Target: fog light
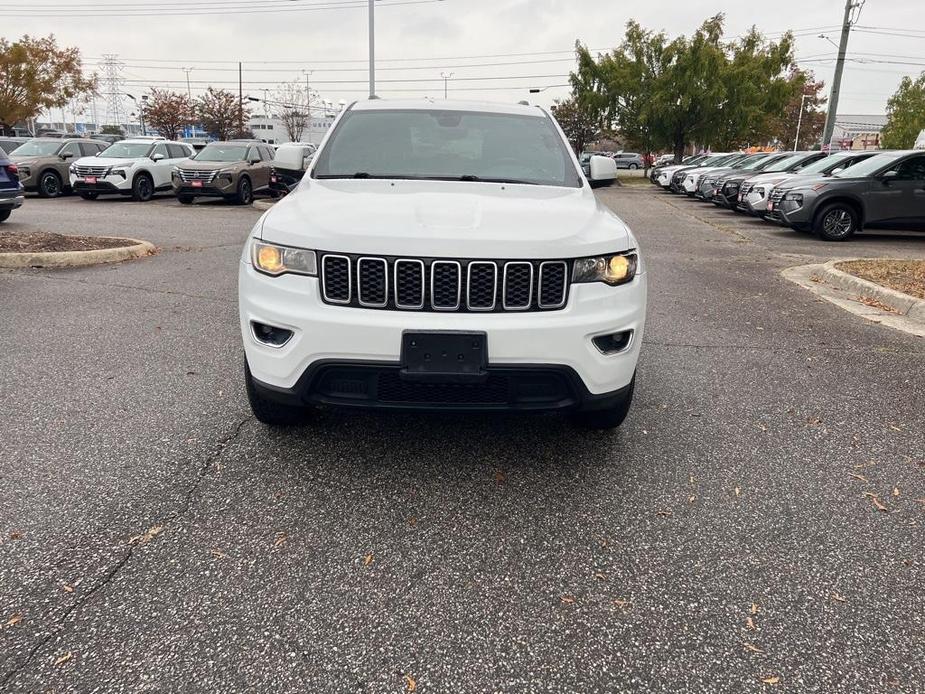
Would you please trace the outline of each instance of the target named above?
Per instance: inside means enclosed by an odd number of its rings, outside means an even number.
[[[275,347],[281,347],[287,343],[293,335],[293,331],[283,328],[276,327],[254,321],[251,323],[254,336],[260,342],[267,345]]]
[[[633,333],[632,329],[619,332],[595,337],[591,340],[595,346],[601,353],[606,355],[620,352],[625,350],[629,347]]]

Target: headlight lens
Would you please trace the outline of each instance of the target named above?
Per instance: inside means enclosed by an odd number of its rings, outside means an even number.
[[[609,256],[586,258],[575,260],[572,279],[573,283],[604,282],[613,286],[631,281],[635,276],[638,265],[638,257],[634,252]]]
[[[789,201],[792,201],[798,204],[803,204],[803,194],[799,193],[787,193],[784,198]]]
[[[117,175],[121,176],[125,179],[127,176],[127,168],[110,168],[106,175]]]
[[[255,268],[263,273],[276,276],[286,273],[293,273],[313,276],[317,275],[317,263],[315,251],[311,250],[272,244],[257,240],[253,240],[252,245],[252,262]]]
[[[69,171],[71,174],[75,174],[76,172],[76,166],[75,164],[71,164],[69,167]]]
[[[754,190],[752,191],[761,196],[764,196],[766,190],[762,187],[757,187],[753,189]]]

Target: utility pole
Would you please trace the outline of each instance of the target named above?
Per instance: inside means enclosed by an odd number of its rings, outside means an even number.
[[[239,134],[243,134],[244,129],[243,124],[243,62],[238,62],[239,72]]]
[[[190,73],[196,68],[192,67],[181,67],[181,70],[186,73],[186,80],[188,92],[188,99],[192,100],[191,94],[190,77]]]
[[[828,108],[822,141],[824,147],[828,144],[830,148],[837,112],[838,101],[849,35],[852,26],[857,20],[865,0],[846,0],[841,35],[838,50],[838,55],[828,104]],[[857,7],[858,13],[852,17],[854,11]]]
[[[813,95],[810,94],[803,94],[801,98],[800,110],[799,114],[793,150],[795,153],[798,149],[798,145],[804,108],[805,100]]]
[[[302,71],[305,78],[306,112],[307,111],[309,119],[311,118],[311,94],[309,82],[309,79],[313,71],[311,70],[303,70]]]
[[[375,98],[375,31],[374,8],[375,0],[368,0],[368,22],[369,44],[369,98]]]
[[[448,97],[448,80],[453,77],[455,73],[451,72],[447,73],[448,72],[441,72],[440,75],[444,82],[444,95],[445,101]]]

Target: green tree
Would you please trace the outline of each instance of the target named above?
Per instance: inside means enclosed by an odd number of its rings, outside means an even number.
[[[925,71],[914,80],[910,77],[904,77],[898,89],[888,102],[887,107],[888,121],[882,132],[882,146],[887,149],[907,149],[913,147],[918,134],[925,128]]]
[[[38,38],[26,35],[12,43],[0,37],[0,132],[6,131],[20,122],[36,117],[45,109],[63,107],[75,99],[86,100],[96,92],[97,82],[95,75],[87,77],[82,73],[80,51],[76,48],[59,48],[53,35]]]
[[[557,101],[552,107],[552,112],[575,151],[578,155],[586,148],[587,144],[597,139],[600,134],[600,129],[597,121],[592,113],[581,107],[575,99],[569,99],[565,101]]]
[[[824,82],[816,81],[812,72],[793,67],[788,78],[792,84],[792,95],[781,113],[773,117],[768,134],[768,139],[777,141],[783,149],[790,150],[794,148],[809,149],[818,144],[823,134],[826,112],[822,110],[827,100],[824,94]],[[799,125],[799,142],[795,141]]]

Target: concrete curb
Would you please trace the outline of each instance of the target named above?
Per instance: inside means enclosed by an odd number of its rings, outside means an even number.
[[[255,200],[252,204],[252,206],[255,210],[264,211],[271,209],[274,204],[276,204],[275,200],[272,201],[268,200]]]
[[[821,269],[820,274],[825,281],[846,291],[853,292],[860,296],[872,298],[893,309],[899,314],[920,321],[925,321],[925,299],[919,299],[915,297],[855,276],[836,268],[836,264],[848,261],[842,260],[834,260],[823,264]]]
[[[125,241],[132,242],[133,245],[104,249],[80,251],[47,252],[25,253],[0,253],[0,268],[53,267],[51,268],[75,267],[118,262],[153,255],[157,252],[154,245],[146,241],[128,238],[116,237],[99,237],[103,238],[118,238]]]
[[[858,300],[861,295],[883,301],[865,288],[861,291],[852,283],[843,287],[831,282],[826,271],[827,264],[805,265],[787,268],[781,271],[784,278],[802,287],[814,295],[870,322],[882,325],[916,336],[925,338],[925,322],[909,315],[903,315],[864,304]],[[893,306],[884,301],[883,305]],[[835,270],[841,274],[848,274]]]

